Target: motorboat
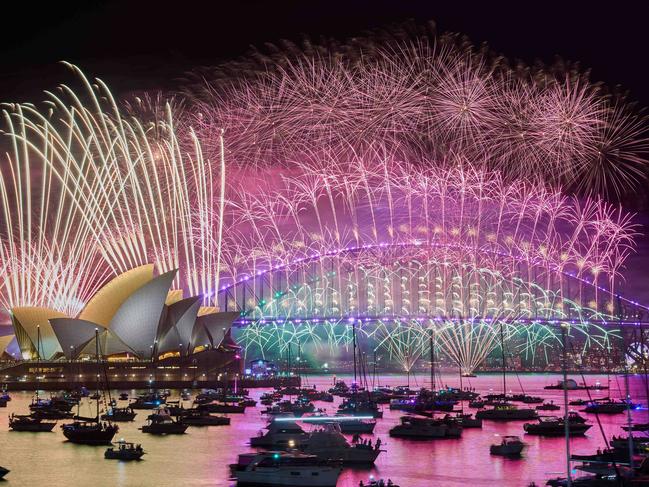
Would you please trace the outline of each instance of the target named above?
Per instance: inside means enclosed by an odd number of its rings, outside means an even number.
[[[506,403],[495,404],[492,409],[481,409],[476,413],[475,417],[479,419],[485,419],[502,421],[537,419],[538,417],[536,410],[532,409],[518,408],[514,405]]]
[[[637,436],[631,435],[631,440],[635,448],[641,451],[645,451],[645,447],[649,446],[649,436]],[[618,449],[628,449],[629,441],[629,437],[627,436],[623,437],[613,436],[610,442],[610,447]]]
[[[473,417],[473,415],[469,413],[458,413],[454,416],[451,417],[457,420],[464,429],[469,428],[482,428],[482,419]]]
[[[61,411],[57,409],[48,409],[45,408],[32,411],[31,416],[38,419],[56,420],[65,419],[69,419],[73,417],[73,413],[70,411]]]
[[[623,426],[622,429],[626,431],[639,431],[644,432],[649,431],[649,423],[636,423],[631,426],[631,427],[627,426]]]
[[[42,399],[38,398],[29,405],[29,409],[32,411],[49,410],[54,410],[58,411],[67,412],[71,411],[75,404],[69,401],[63,400],[56,398],[46,399]]]
[[[128,394],[124,392],[120,394],[119,397],[120,400],[128,400],[129,398]]]
[[[477,399],[469,402],[469,407],[471,408],[475,408],[480,409],[484,407],[485,403],[486,402],[480,399]]]
[[[128,422],[133,421],[137,414],[132,407],[128,406],[123,408],[117,407],[113,407],[106,413],[101,416],[101,420],[105,420],[119,422]]]
[[[593,401],[588,404],[582,412],[600,414],[619,414],[625,412],[628,408],[633,409],[637,408],[638,405],[624,401],[607,400],[609,401]]]
[[[376,420],[372,419],[347,419],[339,422],[341,431],[344,434],[372,434],[376,425]]]
[[[118,431],[119,427],[108,422],[100,422],[98,419],[94,421],[75,421],[69,424],[65,424],[61,426],[64,436],[72,443],[88,445],[101,445],[110,444],[114,436]]]
[[[539,404],[544,402],[544,399],[540,397],[536,396],[522,395],[521,399],[516,399],[525,404]]]
[[[346,395],[349,391],[349,386],[343,381],[336,381],[334,385],[334,387],[330,388],[328,392],[329,392],[330,394],[342,396],[340,395]]]
[[[525,423],[523,427],[526,433],[531,435],[548,436],[563,436],[565,433],[565,419],[554,416],[538,417],[538,423]],[[592,427],[592,425],[583,423],[575,423],[568,421],[568,431],[571,436],[580,436],[584,435],[586,431]]]
[[[383,418],[383,412],[378,407],[377,403],[373,401],[358,399],[354,397],[350,397],[342,402],[338,409],[338,414],[357,416],[371,416],[374,418]]]
[[[229,417],[212,415],[207,411],[199,409],[187,409],[180,418],[180,422],[186,425],[193,426],[217,426],[228,425],[232,422]]]
[[[609,390],[608,386],[604,386],[597,382],[593,386],[589,386],[585,384],[579,384],[573,379],[567,379],[565,383],[565,389],[570,390]],[[559,380],[556,384],[543,387],[548,390],[564,390],[564,380]]]
[[[148,393],[140,395],[133,401],[128,405],[133,409],[153,410],[158,408],[162,405],[166,403],[166,399],[163,395],[156,393]]]
[[[299,398],[298,400],[293,402],[289,401],[280,401],[277,405],[266,408],[262,413],[271,415],[284,414],[288,413],[293,415],[299,417],[306,413],[312,413],[315,409],[314,405],[306,398]]]
[[[211,413],[219,413],[223,414],[227,413],[236,414],[240,414],[245,412],[246,406],[240,403],[229,403],[217,401],[218,402],[211,402],[199,405],[198,407]]]
[[[392,437],[412,439],[425,439],[458,438],[461,436],[462,428],[459,422],[451,422],[438,419],[422,418],[411,416],[402,416],[400,419],[400,424],[390,429],[389,434]]]
[[[57,423],[56,421],[46,420],[28,415],[18,415],[12,414],[9,418],[9,428],[14,431],[35,432],[51,432],[54,427]]]
[[[165,410],[159,410],[159,411],[148,416],[147,423],[140,428],[143,433],[147,433],[159,435],[176,434],[184,434],[188,427],[189,426],[181,422],[174,420]]]
[[[503,436],[500,443],[496,444],[492,444],[490,447],[490,452],[492,455],[511,456],[517,456],[521,454],[526,445],[521,440],[518,436]]]
[[[238,485],[253,485],[261,487],[281,486],[286,487],[335,487],[342,470],[342,466],[326,461],[321,460],[317,456],[294,452],[267,452],[269,453],[244,454],[240,455],[236,464],[231,465],[231,471],[233,478],[237,480]]]
[[[391,479],[385,480],[382,478],[377,480],[372,476],[370,476],[370,479],[365,483],[361,480],[358,485],[361,487],[400,487],[399,485],[394,483]]]
[[[302,442],[306,441],[309,435],[291,418],[276,418],[267,425],[265,433],[260,431],[258,436],[250,438],[250,444],[252,447],[273,448],[282,448],[295,447],[299,446]]]
[[[5,468],[0,466],[0,479],[3,479],[9,472],[10,474],[10,470],[9,470]]]
[[[555,404],[551,401],[552,402],[542,404],[537,406],[536,407],[537,410],[547,410],[549,411],[560,410],[560,406]]]
[[[140,460],[145,453],[145,452],[140,444],[135,445],[135,444],[121,440],[115,444],[115,447],[110,447],[105,451],[104,456],[105,459],[114,459],[124,461]]]
[[[305,453],[315,455],[322,460],[328,460],[341,461],[344,465],[351,464],[373,464],[381,452],[379,439],[373,447],[370,439],[366,442],[349,444],[341,432],[338,423],[325,423],[323,426],[318,428],[310,433],[306,441],[302,443],[301,448]]]

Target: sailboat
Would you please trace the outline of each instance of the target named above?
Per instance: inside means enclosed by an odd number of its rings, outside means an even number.
[[[371,392],[367,390],[367,398],[361,398],[357,381],[357,357],[356,350],[357,346],[356,339],[355,324],[352,324],[353,351],[354,371],[354,379],[349,397],[343,400],[342,404],[338,407],[338,414],[356,416],[371,416],[374,418],[383,418],[383,411],[378,408],[378,403],[371,398]]]
[[[517,420],[538,419],[538,413],[535,409],[520,408],[504,400],[499,403],[495,403],[492,409],[481,409],[475,414],[476,419],[485,419],[503,421]],[[503,382],[503,393],[502,397],[506,399],[506,364],[504,342],[503,324],[501,322],[500,327],[501,351]]]
[[[35,411],[27,415],[22,415],[12,414],[9,418],[9,428],[14,431],[39,432],[51,432],[56,424],[56,421],[50,421],[44,418],[40,415],[38,410]],[[32,406],[38,405],[45,408],[45,404],[40,401],[38,394],[38,388],[40,365],[40,326],[37,330],[38,335],[37,342],[37,359],[36,378],[37,384],[35,394],[35,401],[32,401]],[[51,406],[52,402],[47,403]]]
[[[99,398],[96,398],[96,417],[83,420],[76,421],[70,424],[66,424],[62,425],[63,434],[72,443],[92,445],[110,445],[113,438],[119,429],[118,425],[114,425],[109,421],[100,422],[100,411]],[[96,351],[97,379],[96,389],[98,397],[100,393],[100,358],[98,330],[95,330]]]

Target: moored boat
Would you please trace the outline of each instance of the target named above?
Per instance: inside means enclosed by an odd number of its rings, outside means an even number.
[[[565,433],[565,419],[554,416],[547,416],[538,418],[538,423],[525,423],[523,427],[526,433],[531,435],[548,436],[563,436]],[[571,436],[580,436],[584,435],[586,431],[592,427],[592,425],[583,423],[577,423],[568,421],[568,431]]]
[[[105,459],[114,459],[124,461],[140,460],[145,453],[145,452],[140,444],[135,445],[135,444],[121,440],[115,443],[115,447],[110,447],[105,451],[104,456]]]
[[[159,435],[178,434],[184,434],[188,427],[187,425],[175,420],[167,413],[163,411],[159,411],[148,416],[147,423],[139,429],[144,433]]]
[[[520,420],[537,419],[538,417],[536,410],[532,409],[518,408],[514,405],[506,403],[500,403],[502,404],[497,404],[491,409],[484,409],[480,410],[476,413],[475,417],[479,419],[486,419],[500,421],[511,421]]]
[[[320,460],[317,456],[293,452],[270,452],[266,453],[239,455],[238,463],[230,466],[233,478],[237,480],[237,486],[252,485],[262,487],[280,486],[293,487],[335,487],[342,471],[342,467],[331,462]]]
[[[14,431],[35,432],[51,432],[55,425],[57,424],[56,421],[45,420],[40,418],[36,418],[30,415],[18,415],[12,414],[9,418],[9,428]]]
[[[517,456],[521,454],[523,450],[526,445],[522,442],[518,436],[503,436],[500,444],[492,444],[490,447],[490,452],[492,455],[511,456]]]
[[[390,429],[389,434],[392,437],[412,439],[431,439],[454,438],[459,438],[462,432],[462,428],[459,423],[455,422],[451,423],[440,419],[422,418],[411,416],[402,416],[400,420],[400,424]]]
[[[122,408],[113,407],[105,414],[101,415],[101,419],[107,421],[124,422],[128,422],[133,421],[137,414],[131,406]]]
[[[207,411],[199,409],[187,409],[180,418],[179,421],[185,425],[194,426],[217,426],[228,425],[232,422],[229,417],[212,415]]]
[[[295,421],[290,418],[276,418],[267,424],[265,433],[260,431],[258,436],[250,438],[250,444],[252,447],[273,448],[281,448],[296,447],[307,439],[308,435]]]

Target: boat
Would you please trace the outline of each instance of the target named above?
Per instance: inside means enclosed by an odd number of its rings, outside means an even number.
[[[631,426],[631,427],[627,426],[623,426],[622,429],[626,431],[639,431],[644,432],[649,431],[649,423],[636,423]]]
[[[296,418],[276,418],[267,424],[266,432],[260,431],[258,436],[250,438],[250,444],[252,447],[273,448],[281,448],[296,447],[308,439],[308,434],[293,420]]]
[[[45,408],[43,409],[39,409],[32,411],[31,416],[35,418],[52,420],[69,419],[73,417],[73,413],[69,411],[62,411],[55,409],[49,409]]]
[[[596,401],[589,402],[586,407],[582,411],[587,413],[604,414],[619,414],[625,412],[628,408],[632,409],[636,409],[638,405],[624,401],[606,400],[608,401]]]
[[[496,405],[491,409],[482,409],[477,412],[475,416],[478,419],[485,419],[501,421],[525,420],[532,419],[536,419],[539,417],[535,409],[519,409],[514,405],[507,403],[501,403]]]
[[[157,412],[148,416],[146,424],[139,428],[143,433],[146,433],[158,435],[179,434],[184,434],[188,427],[188,425],[173,419],[165,410],[158,410]]]
[[[328,390],[329,393],[334,395],[343,396],[349,393],[349,386],[343,381],[336,381],[333,387]]]
[[[315,455],[321,460],[340,461],[343,465],[356,464],[373,464],[381,452],[380,446],[381,442],[379,438],[373,447],[370,439],[366,442],[349,444],[341,432],[338,423],[327,423],[310,433],[306,441],[301,444],[301,448],[304,453]]]
[[[492,444],[490,447],[490,452],[492,455],[511,456],[517,456],[521,454],[526,445],[521,440],[518,436],[503,436],[500,444]]]
[[[114,459],[124,461],[140,460],[145,453],[140,444],[135,445],[135,444],[121,440],[115,444],[115,447],[110,447],[105,451],[104,456],[105,459]]]
[[[120,422],[128,422],[133,421],[137,414],[132,407],[128,406],[123,408],[115,407],[110,408],[108,412],[100,416],[102,420]]]
[[[379,419],[383,417],[383,411],[380,410],[376,402],[369,400],[363,400],[353,396],[342,401],[338,409],[338,414],[356,416],[371,416]]]
[[[365,483],[361,480],[358,485],[361,487],[400,487],[399,485],[394,483],[391,479],[385,480],[382,477],[378,480],[371,476],[370,475],[370,479]]]
[[[468,372],[464,372],[460,375],[464,378],[475,378],[478,376],[474,373]]]
[[[107,422],[100,422],[96,420],[94,421],[75,421],[70,424],[65,424],[61,426],[64,436],[72,443],[88,445],[101,445],[110,444],[114,436],[120,428]]]
[[[341,466],[328,461],[320,460],[317,456],[294,452],[267,452],[269,453],[246,454],[239,455],[238,463],[231,465],[231,473],[239,486],[250,485],[262,487],[280,486],[293,487],[335,487],[342,470]]]
[[[565,419],[554,416],[538,417],[538,423],[525,423],[523,427],[526,433],[531,435],[548,436],[563,436],[565,433]],[[580,436],[584,435],[586,431],[592,427],[592,425],[583,423],[577,423],[568,421],[569,436]]]
[[[598,382],[593,386],[589,386],[584,383],[580,385],[573,379],[567,379],[565,383],[567,390],[607,390],[610,388],[607,386],[603,386]],[[548,390],[564,390],[564,380],[559,380],[556,384],[543,387]]]
[[[166,403],[166,399],[163,395],[156,393],[148,393],[137,396],[138,397],[128,405],[133,409],[151,410],[159,408],[162,405]]]
[[[470,428],[482,428],[482,419],[473,417],[473,415],[469,413],[463,413],[461,412],[451,417],[457,420],[463,429]]]
[[[119,399],[122,400],[128,400],[129,398],[128,394],[124,392],[119,395]]]
[[[400,424],[390,429],[389,434],[392,437],[412,439],[431,439],[454,438],[460,438],[462,431],[462,426],[457,422],[451,422],[439,419],[424,418],[420,418],[412,416],[402,416],[400,419]]]
[[[64,424],[61,426],[64,436],[72,443],[88,445],[99,445],[110,444],[114,436],[120,428],[109,421],[100,421],[100,402],[99,398],[100,394],[100,355],[98,330],[95,328],[96,360],[97,371],[96,398],[96,417],[84,420],[79,420],[69,424]],[[108,390],[108,383],[106,387]]]
[[[246,406],[240,403],[213,402],[212,402],[208,402],[210,403],[200,404],[198,407],[211,413],[222,413],[240,414],[245,412]]]
[[[485,403],[485,401],[478,399],[474,400],[469,402],[469,407],[471,408],[475,408],[480,409],[484,407]]]
[[[230,425],[231,421],[229,417],[221,416],[215,416],[204,410],[198,409],[186,409],[180,419],[180,423],[191,426],[215,426]]]
[[[629,436],[624,437],[612,436],[610,443],[610,447],[618,449],[627,449],[628,452]],[[649,446],[649,436],[635,436],[631,435],[632,445],[640,451],[644,451],[645,447]]]
[[[525,404],[535,404],[542,403],[544,402],[543,398],[536,396],[523,395],[519,400]]]
[[[9,470],[5,468],[0,466],[0,479],[3,479],[9,472],[10,474],[10,470]]]
[[[550,403],[545,403],[540,405],[535,408],[538,410],[546,410],[551,411],[556,410],[560,410],[560,406],[559,406],[555,404],[551,401]]]
[[[373,433],[376,424],[376,420],[372,419],[355,419],[351,420],[345,420],[339,422],[341,431],[344,434],[369,434]]]
[[[57,422],[34,417],[30,415],[18,415],[12,414],[9,418],[9,428],[14,431],[35,432],[51,432]]]

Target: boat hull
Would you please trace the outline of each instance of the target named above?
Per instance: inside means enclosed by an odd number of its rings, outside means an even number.
[[[341,469],[320,470],[304,469],[291,469],[281,470],[269,468],[259,468],[254,471],[244,471],[236,472],[235,476],[238,486],[270,487],[275,486],[298,487],[335,487],[341,471]],[[297,471],[298,475],[294,475]]]

